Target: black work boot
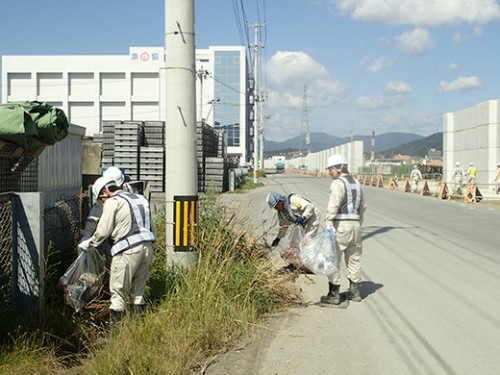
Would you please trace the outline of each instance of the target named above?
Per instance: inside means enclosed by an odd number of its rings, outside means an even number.
[[[350,284],[348,293],[347,294],[347,298],[352,301],[355,302],[361,302],[361,296],[359,287],[359,283],[355,283],[350,280],[349,279]]]
[[[340,303],[340,296],[339,291],[340,285],[335,285],[331,283],[329,283],[329,291],[327,295],[320,298],[320,302],[328,304],[339,305]]]

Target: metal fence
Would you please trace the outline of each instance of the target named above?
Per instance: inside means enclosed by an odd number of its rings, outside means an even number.
[[[13,243],[12,238],[13,234],[12,221],[12,193],[0,193],[0,303],[8,310],[10,310],[12,306],[12,281],[13,277],[12,268],[12,251]]]
[[[69,265],[76,257],[76,244],[80,236],[82,211],[87,213],[88,195],[82,194],[78,196],[60,198],[54,206],[43,208],[44,244],[43,254],[45,262],[44,267],[57,275],[62,275]],[[15,262],[22,262],[24,267],[34,264],[29,258],[29,254],[22,246],[14,249],[14,212],[15,208],[14,197],[16,193],[0,193],[0,301],[3,310],[10,312],[17,302],[12,299],[17,295],[14,291],[19,282],[16,278],[15,270],[21,267]],[[23,282],[38,283],[43,287],[44,280],[27,279]],[[37,275],[39,270],[34,270],[33,275]]]

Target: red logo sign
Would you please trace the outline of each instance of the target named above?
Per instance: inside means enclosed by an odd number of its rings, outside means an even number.
[[[141,53],[140,58],[142,61],[148,61],[150,59],[150,55],[146,52],[142,52],[144,53]]]

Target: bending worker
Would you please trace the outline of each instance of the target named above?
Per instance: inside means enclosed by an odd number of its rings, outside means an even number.
[[[295,224],[303,225],[305,232],[305,238],[311,238],[315,236],[318,230],[320,213],[313,203],[297,194],[291,194],[286,197],[276,192],[270,192],[267,197],[267,202],[270,208],[276,210],[278,214],[279,230],[277,237],[272,241],[272,246],[277,246],[282,238],[286,235],[287,230],[290,225]]]
[[[111,262],[109,286],[111,295],[110,316],[112,321],[119,321],[126,310],[127,298],[131,296],[132,312],[137,313],[141,312],[145,306],[144,293],[145,287],[149,278],[150,268],[154,258],[153,244],[157,241],[148,201],[141,195],[123,192],[114,180],[104,177],[99,177],[93,185],[92,189],[95,196],[103,202],[103,208],[102,215],[92,236],[79,244],[79,248],[85,252],[90,246],[95,248],[108,239],[112,241],[111,252],[112,258]]]
[[[349,173],[347,161],[343,155],[337,154],[328,157],[327,168],[332,179],[326,217],[325,219],[328,232],[332,234],[336,233],[335,239],[336,243],[337,259],[339,263],[343,253],[350,283],[347,298],[355,302],[360,302],[361,298],[359,286],[361,279],[361,262],[362,248],[361,227],[366,206],[360,182],[352,177]],[[321,297],[321,302],[336,305],[340,304],[340,273],[338,269],[329,285],[329,291],[327,295]]]

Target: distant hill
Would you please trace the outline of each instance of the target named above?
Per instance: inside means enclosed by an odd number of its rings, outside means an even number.
[[[388,149],[382,152],[386,157],[390,157],[394,155],[400,154],[407,155],[423,157],[428,154],[429,149],[435,149],[439,151],[443,151],[443,133],[439,132],[431,135],[425,138],[417,140],[401,145]]]
[[[404,145],[414,141],[422,140],[425,137],[411,133],[385,133],[376,136],[375,141],[375,148],[377,153]],[[309,146],[305,145],[305,141],[303,138],[302,149],[305,150],[309,149],[313,153],[344,144],[351,141],[351,137],[338,137],[322,132],[310,133],[311,143]],[[300,135],[281,142],[271,141],[265,141],[265,153],[273,153],[279,151],[299,150],[300,146]],[[371,135],[366,136],[354,135],[353,140],[362,140],[364,143],[364,153],[371,153]]]

